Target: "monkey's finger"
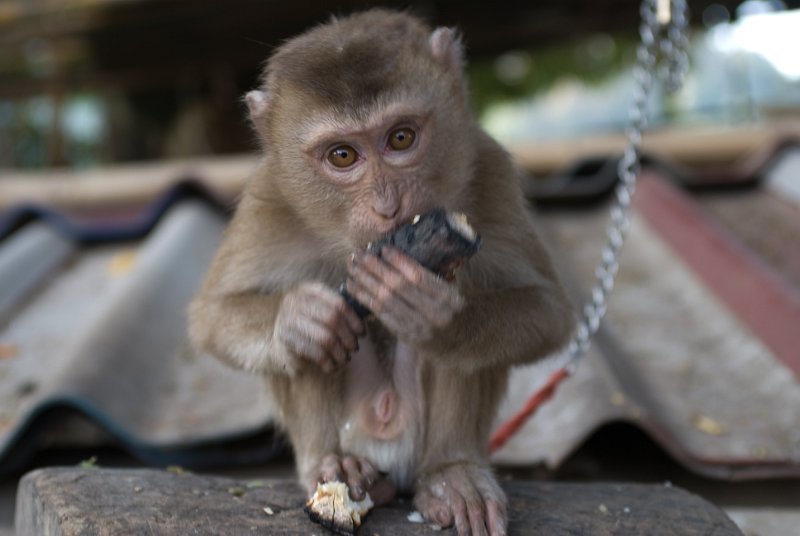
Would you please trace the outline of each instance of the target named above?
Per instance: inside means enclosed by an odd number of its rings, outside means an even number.
[[[410,284],[405,288],[402,296],[407,302],[416,304],[422,312],[429,312],[434,313],[442,309],[442,305],[446,303],[458,308],[461,304],[460,295],[453,284],[434,274],[406,255],[394,248],[386,247],[383,251],[383,256],[387,263],[399,273],[403,275]],[[429,318],[431,322],[437,318]]]
[[[355,316],[343,299],[341,299],[331,304],[330,308],[318,307],[315,311],[310,313],[311,318],[335,334],[339,344],[344,350],[343,357],[346,361],[348,353],[358,349],[358,340],[357,333],[351,329],[351,324],[345,317],[344,311],[348,311]],[[335,358],[339,358],[339,353],[331,352]],[[327,341],[333,345],[335,341]]]
[[[356,257],[349,267],[350,275],[359,288],[353,290],[361,290],[367,294],[364,301],[352,292],[353,296],[367,306],[377,316],[392,307],[400,307],[402,288],[406,283],[404,277],[372,254],[361,254]],[[413,309],[407,302],[405,308]]]
[[[504,506],[493,500],[487,500],[486,503],[487,523],[486,523],[489,530],[490,536],[506,536],[506,514]]]
[[[376,256],[368,253],[363,253],[354,257],[353,265],[369,273],[389,289],[393,294],[400,295],[409,295],[409,290],[416,288],[421,282],[423,277],[428,276],[433,277],[433,274],[423,268],[410,258],[403,256],[406,263],[415,264],[418,270],[408,269],[407,273],[403,273],[384,259],[380,259]],[[398,251],[396,255],[402,255]],[[388,247],[386,251],[391,251]]]
[[[465,478],[461,475],[455,479],[453,483],[458,485],[450,486],[451,489],[457,488],[457,492],[452,493],[460,495],[465,506],[466,512],[469,522],[471,533],[475,536],[487,536],[486,527],[486,518],[484,510],[484,502],[482,497],[469,478]]]
[[[339,303],[337,307],[338,312],[336,325],[335,328],[341,342],[348,352],[354,352],[358,350],[358,337],[365,334],[366,329],[363,322],[343,298],[339,297]]]
[[[366,278],[359,281],[348,279],[347,288],[351,295],[370,309],[393,333],[398,334],[402,333],[420,337],[426,329],[425,319],[420,316],[410,305],[400,298],[393,295],[387,291],[382,290],[380,284]]]
[[[339,367],[344,365],[349,359],[349,354],[340,337],[338,326],[331,328],[328,324],[314,323],[312,327],[311,338],[322,350],[327,358],[331,360],[334,367]]]
[[[415,494],[414,501],[415,507],[422,513],[426,520],[430,522],[445,528],[451,526],[454,522],[453,513],[444,500],[436,497],[427,489],[422,489]]]
[[[340,295],[321,283],[311,283],[304,285],[303,290],[306,295],[306,299],[301,299],[297,305],[300,314],[310,316],[325,324],[329,324],[331,318],[341,317],[348,333],[342,333],[342,342],[351,351],[355,350],[357,345],[356,340],[357,336],[365,333],[364,323]]]
[[[333,454],[329,454],[323,458],[320,468],[320,477],[321,483],[333,481],[343,481],[343,473],[339,456]]]
[[[310,303],[311,307],[309,311],[311,315],[319,315],[318,318],[322,319],[322,315],[326,316],[335,312],[335,315],[342,318],[349,332],[357,336],[365,334],[365,327],[363,322],[348,304],[341,295],[332,291],[324,286],[318,297],[318,302],[314,303]],[[353,338],[353,343],[347,346],[355,345],[353,337],[349,337],[347,342]],[[349,348],[353,350],[356,348]]]
[[[472,530],[464,499],[458,493],[451,493],[448,502],[453,512],[455,527],[459,536],[472,536]]]
[[[360,469],[358,461],[351,456],[346,456],[342,459],[341,464],[349,491],[350,496],[353,500],[358,501],[363,500],[366,494],[367,485],[363,474]]]
[[[348,267],[351,276],[361,281],[366,285],[376,290],[376,295],[380,287],[383,287],[380,292],[392,293],[405,283],[404,277],[390,266],[373,254],[362,251],[355,254]]]
[[[328,328],[315,320],[307,317],[297,318],[295,324],[285,328],[284,344],[295,354],[318,363],[326,372],[331,372],[337,366],[346,363],[348,354],[341,345],[337,335]]]
[[[359,267],[354,266],[349,269],[350,275],[345,282],[346,288],[350,295],[371,311],[377,315],[380,311],[381,304],[379,301],[388,297],[385,290],[381,291],[382,285],[373,275]]]
[[[382,250],[382,257],[385,262],[397,271],[402,274],[410,281],[415,284],[421,283],[426,275],[434,276],[432,272],[424,267],[416,261],[396,248],[389,246],[385,246]]]
[[[337,295],[339,302],[339,309],[348,327],[350,332],[358,336],[364,335],[366,331],[365,323],[364,322],[347,303],[341,296]],[[357,350],[357,341],[355,347],[351,350]]]
[[[410,257],[404,254],[398,249],[386,246],[382,251],[384,261],[396,271],[404,276],[406,280],[410,282],[412,287],[420,290],[426,295],[434,295],[439,288],[446,288],[451,285],[448,281],[427,269]]]
[[[477,507],[468,503],[467,506],[468,517],[469,517],[472,534],[475,536],[488,536],[486,524],[487,519],[482,504],[477,505]]]
[[[357,458],[358,468],[362,475],[363,475],[365,484],[367,488],[372,487],[375,482],[380,478],[380,474],[369,461],[363,458]]]

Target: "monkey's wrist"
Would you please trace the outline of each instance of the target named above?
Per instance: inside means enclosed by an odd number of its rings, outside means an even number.
[[[271,356],[275,366],[274,372],[288,375],[290,377],[295,377],[304,365],[304,360],[300,358],[290,351],[280,335],[277,325],[271,343]]]

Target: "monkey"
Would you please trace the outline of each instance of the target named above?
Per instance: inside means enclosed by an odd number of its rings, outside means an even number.
[[[470,107],[462,39],[454,28],[432,27],[409,13],[375,8],[320,24],[276,47],[266,63],[257,89],[245,95],[249,118],[262,149],[261,158],[245,187],[206,278],[187,309],[188,333],[193,346],[236,367],[263,375],[278,409],[277,420],[292,444],[299,481],[310,497],[318,483],[335,480],[346,482],[354,501],[369,495],[380,506],[401,493],[412,494],[415,507],[429,523],[456,528],[458,534],[506,534],[508,502],[488,463],[487,439],[512,366],[537,360],[562,348],[574,327],[572,308],[521,191],[520,172],[507,152],[477,125]],[[384,248],[381,258],[367,251],[365,245],[417,215],[438,207],[462,213],[481,235],[483,248],[451,277],[439,277],[396,249]],[[337,291],[342,280],[350,294],[373,313],[362,320]]]

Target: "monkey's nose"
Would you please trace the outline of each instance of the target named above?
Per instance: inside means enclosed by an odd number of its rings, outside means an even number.
[[[376,198],[373,203],[373,209],[376,214],[382,218],[388,220],[393,218],[398,214],[400,207],[398,196],[393,193],[388,192],[386,194]]]

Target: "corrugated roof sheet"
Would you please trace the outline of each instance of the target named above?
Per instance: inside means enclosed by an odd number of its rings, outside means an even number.
[[[69,411],[85,414],[138,456],[153,463],[182,463],[187,465],[268,458],[276,449],[271,443],[241,450],[226,448],[225,442],[254,432],[269,424],[270,408],[260,379],[225,367],[210,357],[194,355],[187,347],[183,309],[203,277],[227,218],[211,200],[197,198],[189,187],[175,189],[139,217],[117,227],[67,224],[60,218],[33,220],[8,236],[0,248],[1,312],[6,321],[0,334],[6,353],[1,366],[0,468],[10,469],[41,446],[42,430]]]
[[[797,197],[800,150],[788,143],[745,180],[733,176],[731,182],[748,183],[750,188],[689,193],[674,184],[687,181],[669,171],[675,167],[651,164],[641,186],[618,284],[611,298],[607,320],[581,367],[548,404],[495,457],[497,463],[558,465],[604,424],[623,421],[637,425],[686,466],[706,475],[729,478],[800,475],[800,390],[796,336],[790,326],[798,324],[800,201]],[[225,224],[225,202],[191,183],[177,186],[144,209],[110,218],[77,220],[49,207],[9,208],[0,219],[0,463],[0,473],[26,464],[31,453],[53,441],[93,441],[89,436],[73,437],[56,422],[75,412],[88,416],[134,455],[152,463],[192,466],[243,463],[270,459],[282,446],[270,438],[273,408],[260,379],[228,368],[187,348],[183,310],[205,272]],[[543,192],[540,184],[530,190],[552,205],[538,214],[556,257],[575,296],[582,296],[599,255],[607,216],[605,202],[597,202],[613,183],[613,165],[591,165],[560,174]],[[549,373],[548,362],[516,370],[500,419],[512,413]],[[736,272],[743,285],[720,285],[713,272]],[[720,184],[720,170],[692,171],[694,179],[705,173]],[[552,201],[590,199],[595,203],[556,204]],[[761,291],[774,293],[776,302],[764,301]],[[755,316],[737,303],[758,306]],[[675,234],[681,228],[690,230],[690,237]]]

